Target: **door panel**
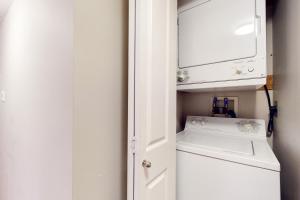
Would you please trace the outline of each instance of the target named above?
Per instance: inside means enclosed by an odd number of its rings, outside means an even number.
[[[130,12],[135,12],[135,21],[130,21],[136,25],[131,27],[130,32],[134,31],[135,34],[130,33],[131,36],[130,43],[134,42],[134,51],[130,49],[129,59],[130,77],[134,77],[134,84],[130,84],[129,95],[134,95],[128,99],[134,101],[133,108],[129,110],[131,118],[129,120],[129,137],[135,136],[136,142],[134,151],[129,147],[129,157],[134,158],[129,160],[134,164],[129,163],[129,168],[134,167],[133,174],[134,178],[128,183],[134,185],[129,187],[129,199],[144,200],[175,200],[175,185],[176,149],[175,145],[176,141],[176,119],[176,65],[177,5],[177,0],[132,0]],[[147,161],[148,167],[143,165],[143,161]],[[134,53],[134,61],[131,59]]]
[[[167,180],[168,180],[167,172],[166,171],[162,171],[164,172],[162,173],[156,177],[147,184],[147,194],[148,200],[168,200],[168,184]]]

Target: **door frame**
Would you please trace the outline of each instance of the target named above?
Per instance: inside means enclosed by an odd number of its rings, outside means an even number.
[[[129,16],[128,51],[128,147],[127,168],[128,166],[127,173],[127,200],[134,200],[135,198],[134,188],[135,182],[134,174],[135,162],[135,151],[136,145],[135,136],[136,138],[135,131],[135,127],[134,129],[135,123],[135,47],[136,41],[135,43],[136,33],[136,0],[129,0]]]

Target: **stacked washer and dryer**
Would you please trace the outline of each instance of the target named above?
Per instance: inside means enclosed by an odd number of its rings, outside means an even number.
[[[193,92],[256,89],[266,84],[267,71],[266,62],[266,0],[198,0],[181,7],[178,11],[178,58],[177,87],[178,91]],[[236,119],[192,116],[186,118],[185,129],[177,135],[177,200],[280,200],[280,165],[267,141],[265,124],[265,120],[249,119]]]

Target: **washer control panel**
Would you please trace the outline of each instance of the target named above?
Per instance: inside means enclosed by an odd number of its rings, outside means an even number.
[[[244,136],[258,138],[266,138],[266,134],[265,121],[257,119],[248,119],[230,118],[212,117],[192,116],[188,116],[186,122],[185,126],[185,130],[191,131],[195,131],[211,133],[216,134],[222,134],[236,136]]]

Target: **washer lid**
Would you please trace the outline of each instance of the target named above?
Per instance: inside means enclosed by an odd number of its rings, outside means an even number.
[[[223,135],[211,133],[195,132],[190,130],[186,130],[182,132],[177,134],[177,150],[209,157],[242,164],[246,165],[265,169],[280,172],[280,165],[272,150],[268,144],[266,140],[258,139],[252,139],[248,137],[239,137],[228,135]]]
[[[221,152],[225,152],[235,154],[246,156],[253,156],[254,154],[253,145],[251,140],[246,138],[234,137],[210,133],[209,134],[205,133],[199,133],[188,131],[190,132],[182,132],[184,133],[178,135],[177,138],[177,144],[186,145],[191,146],[189,147],[199,148],[199,147]]]

